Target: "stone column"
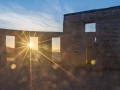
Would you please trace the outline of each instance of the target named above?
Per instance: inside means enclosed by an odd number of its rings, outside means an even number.
[[[6,62],[6,35],[4,33],[0,33],[0,66],[4,66]]]

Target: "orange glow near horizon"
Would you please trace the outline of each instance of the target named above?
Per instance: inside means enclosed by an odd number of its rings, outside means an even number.
[[[6,39],[6,46],[8,47],[15,48],[15,36],[8,36],[7,34]]]
[[[60,52],[60,37],[53,37],[52,40],[52,52]]]

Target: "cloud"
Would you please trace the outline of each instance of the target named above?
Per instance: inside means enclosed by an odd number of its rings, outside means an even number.
[[[56,0],[52,0],[52,2],[48,1],[46,2],[48,6],[49,3],[49,6],[47,7],[42,7],[45,9],[42,11],[33,11],[27,10],[23,7],[18,4],[15,3],[7,5],[6,6],[2,4],[0,4],[0,28],[11,29],[23,30],[38,31],[54,31],[58,32],[57,31],[61,32],[62,31],[63,16],[64,13],[71,11],[70,7],[66,4],[65,3],[63,8],[60,3],[60,2]]]

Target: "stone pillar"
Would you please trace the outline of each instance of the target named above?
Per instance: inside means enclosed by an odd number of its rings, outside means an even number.
[[[6,63],[6,35],[4,33],[0,33],[0,66],[4,66]]]
[[[18,32],[15,37],[15,44],[16,56],[16,60],[18,64],[19,67],[20,63],[22,63],[22,66],[26,66],[29,67],[29,63],[30,53],[29,48],[27,44],[29,44],[26,42],[29,42],[29,37],[27,32],[23,32],[22,34],[22,32]]]
[[[43,38],[47,36],[45,34],[45,36],[38,38],[38,42],[39,42],[38,46],[39,48],[38,49],[40,53],[41,56],[44,57],[48,58],[52,60],[52,38]]]

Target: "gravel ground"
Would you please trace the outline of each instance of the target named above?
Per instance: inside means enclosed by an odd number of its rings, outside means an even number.
[[[120,71],[118,70],[108,70],[94,71],[89,68],[74,68],[68,67],[70,68],[65,69],[66,71],[63,70],[54,64],[49,62],[50,61],[43,61],[39,60],[39,62],[37,61],[32,61],[32,68],[30,71],[29,67],[30,66],[26,63],[19,68],[19,64],[15,62],[8,62],[8,64],[4,67],[0,69],[0,90],[120,90]],[[14,63],[16,66],[15,68],[11,68]]]

